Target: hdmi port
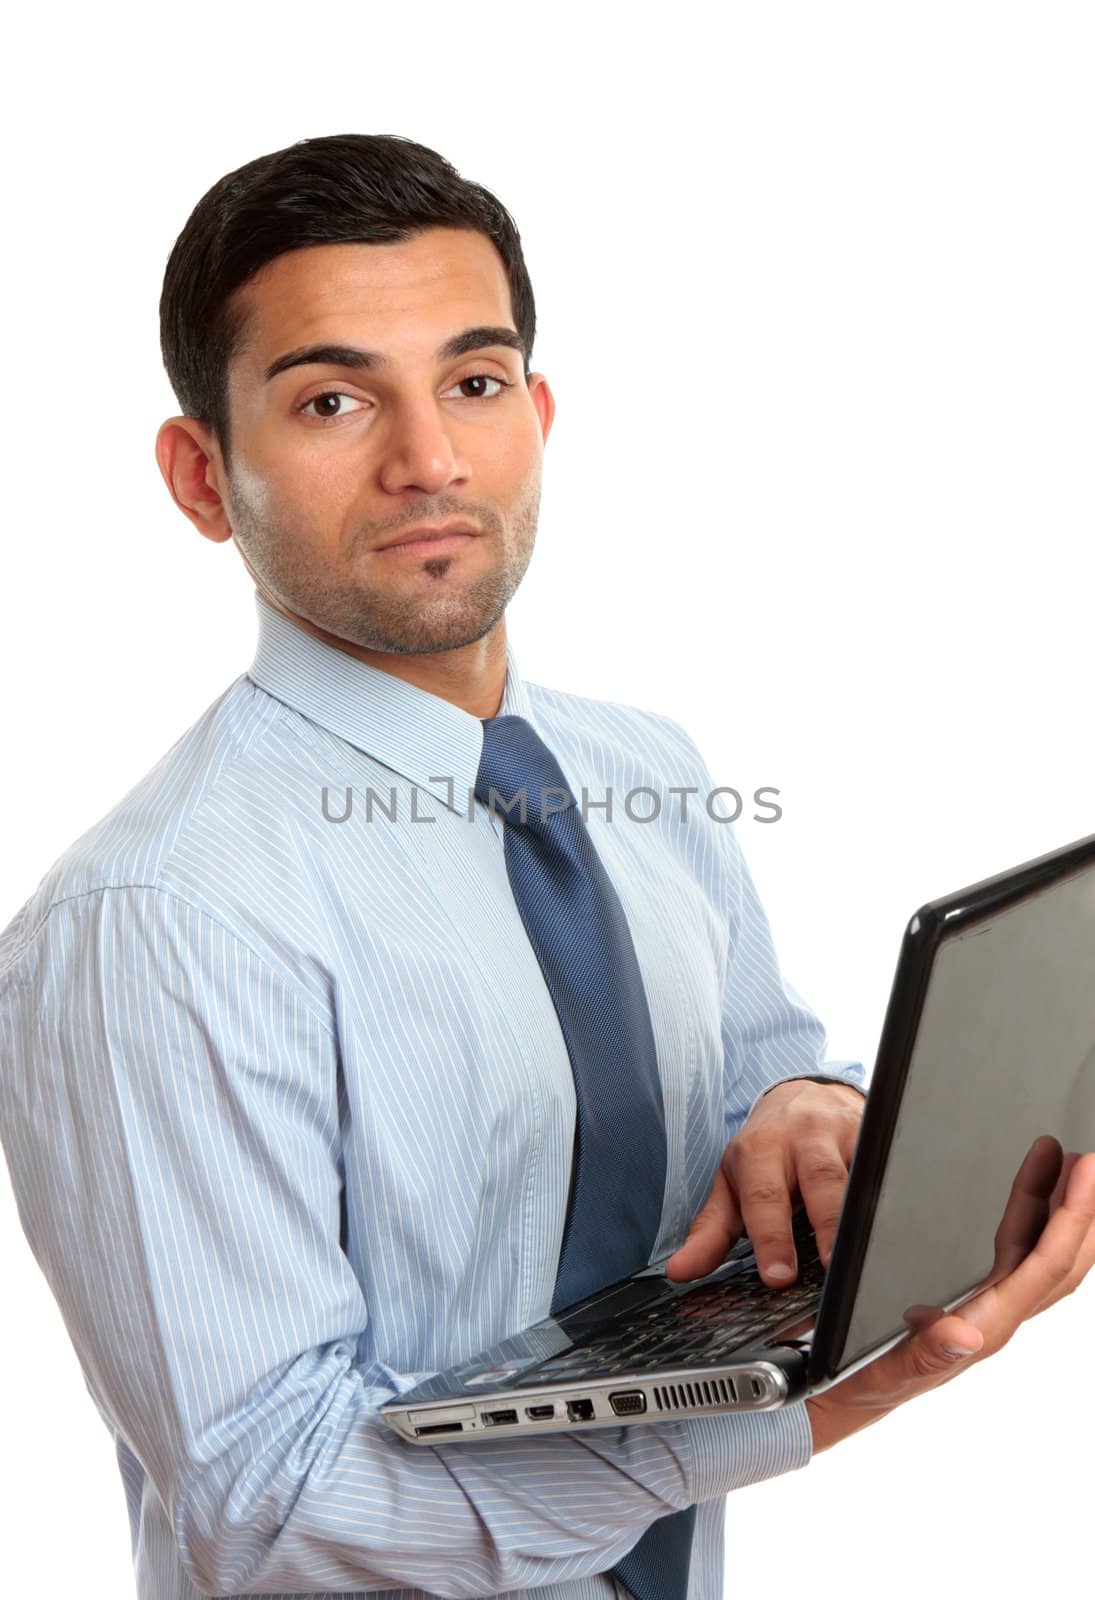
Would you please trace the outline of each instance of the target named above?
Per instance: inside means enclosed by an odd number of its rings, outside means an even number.
[[[555,1414],[555,1408],[553,1404],[544,1404],[524,1408],[527,1417],[533,1420],[544,1420],[553,1418]]]
[[[516,1409],[507,1409],[482,1413],[482,1419],[485,1425],[499,1425],[514,1424],[518,1421]]]

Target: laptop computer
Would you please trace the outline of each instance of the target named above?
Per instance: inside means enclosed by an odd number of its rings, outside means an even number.
[[[419,1445],[608,1426],[710,1413],[774,1408],[823,1391],[879,1356],[919,1324],[954,1308],[1017,1265],[1038,1240],[1066,1153],[1095,1151],[1095,834],[920,907],[905,929],[829,1265],[824,1272],[804,1209],[793,1218],[799,1274],[787,1288],[771,1289],[760,1279],[750,1241],[744,1235],[717,1270],[688,1284],[671,1283],[662,1260],[417,1385],[381,1407],[378,1415],[404,1438]]]

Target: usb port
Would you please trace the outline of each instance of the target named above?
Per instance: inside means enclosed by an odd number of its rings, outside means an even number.
[[[518,1419],[516,1409],[507,1409],[487,1412],[482,1413],[482,1420],[486,1426],[497,1425],[515,1424]]]
[[[555,1408],[553,1404],[544,1404],[524,1408],[527,1417],[533,1420],[544,1420],[553,1418],[555,1414]]]

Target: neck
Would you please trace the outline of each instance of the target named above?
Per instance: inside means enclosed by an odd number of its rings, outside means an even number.
[[[491,718],[499,713],[504,692],[506,675],[506,633],[504,615],[484,638],[456,648],[421,654],[406,654],[370,649],[334,635],[292,612],[263,589],[263,599],[305,631],[354,658],[448,701],[477,718]]]

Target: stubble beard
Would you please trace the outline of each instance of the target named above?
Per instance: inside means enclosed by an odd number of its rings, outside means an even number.
[[[365,648],[397,654],[426,654],[459,648],[481,639],[497,624],[524,577],[534,548],[540,500],[540,478],[532,482],[510,518],[510,539],[505,539],[505,523],[495,508],[441,500],[400,520],[404,525],[470,514],[483,530],[480,537],[493,543],[501,554],[495,566],[471,580],[453,581],[447,574],[462,558],[459,552],[425,559],[378,555],[375,562],[401,563],[427,575],[429,583],[414,594],[381,589],[345,571],[319,568],[308,556],[290,519],[267,510],[260,486],[253,489],[231,472],[231,530],[250,571],[287,609],[334,636]],[[362,537],[360,548],[370,550],[392,530],[370,530]]]

